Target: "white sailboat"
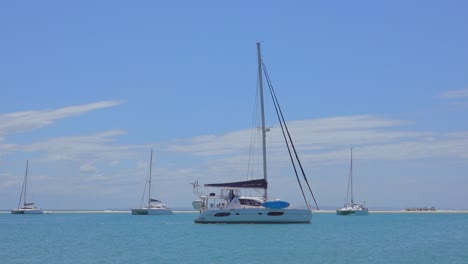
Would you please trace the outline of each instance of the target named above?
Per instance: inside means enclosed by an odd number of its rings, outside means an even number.
[[[141,202],[140,208],[133,208],[131,211],[132,215],[172,215],[173,213],[171,209],[165,204],[164,204],[159,200],[151,198],[151,189],[152,167],[152,163],[153,151],[151,148],[150,161],[150,166],[148,178],[145,186],[145,190],[143,193],[142,204]],[[148,187],[148,202],[146,206],[143,206],[143,200],[145,196],[146,186],[147,185]]]
[[[312,192],[292,141],[267,72],[262,60],[260,48],[260,43],[257,43],[258,63],[258,74],[259,94],[261,118],[261,126],[263,169],[263,178],[255,180],[251,180],[225,183],[205,184],[205,191],[200,193],[198,182],[193,183],[193,191],[200,198],[191,203],[195,209],[200,211],[200,215],[195,219],[195,223],[311,223],[312,212],[303,190],[296,166],[299,166],[305,181],[313,198],[315,199]],[[288,202],[277,199],[270,199],[267,195],[268,186],[267,177],[266,140],[266,133],[263,94],[263,72],[267,81],[283,134],[296,175],[300,187],[306,204],[306,209],[291,209]],[[263,196],[250,196],[244,195],[248,189],[263,190]]]
[[[24,177],[23,182],[18,208],[11,211],[11,214],[43,214],[43,211],[35,206],[35,203],[31,202],[27,202],[27,197],[28,177],[28,160],[27,160],[25,176]]]
[[[365,207],[365,204],[363,205],[358,204],[354,203],[353,190],[353,152],[351,147],[351,154],[350,169],[348,181],[347,196],[345,204],[342,208],[336,210],[337,215],[368,215],[368,208]]]

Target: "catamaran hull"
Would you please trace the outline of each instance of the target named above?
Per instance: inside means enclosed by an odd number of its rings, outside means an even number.
[[[338,210],[336,211],[337,215],[368,215],[368,210]]]
[[[11,214],[43,214],[43,211],[39,209],[15,209],[11,211]]]
[[[132,215],[171,215],[174,213],[169,209],[132,209]]]
[[[337,215],[352,215],[354,212],[351,210],[336,210]]]
[[[311,221],[312,214],[311,210],[305,209],[269,209],[245,208],[247,209],[213,210],[208,210],[200,214],[194,221],[196,223],[202,223],[206,224],[215,223],[269,223],[273,224],[286,223],[310,223]]]

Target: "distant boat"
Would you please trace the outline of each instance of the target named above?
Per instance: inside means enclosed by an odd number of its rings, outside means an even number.
[[[368,215],[368,208],[365,207],[365,205],[361,205],[354,203],[353,192],[353,156],[352,147],[351,150],[351,154],[350,169],[348,181],[347,196],[345,205],[341,209],[337,209],[336,211],[337,215]]]
[[[161,203],[161,201],[156,199],[151,198],[151,194],[152,162],[153,151],[151,148],[150,162],[149,175],[147,181],[145,185],[145,189],[143,193],[142,204],[141,202],[140,208],[135,208],[131,210],[132,215],[172,215],[173,213],[171,209],[165,204]],[[145,196],[146,186],[148,186],[148,202],[146,206],[143,206],[143,200]]]
[[[193,221],[196,223],[310,223],[312,215],[311,209],[306,197],[298,175],[299,168],[313,198],[313,195],[303,170],[287,127],[265,67],[262,61],[260,50],[260,43],[257,43],[258,63],[258,81],[261,118],[261,136],[263,160],[263,174],[261,179],[233,182],[223,183],[205,184],[205,192],[198,192],[199,187],[198,182],[193,183],[193,191],[199,198],[192,203],[194,209],[199,210],[201,214]],[[278,118],[283,132],[283,136],[289,151],[290,158],[295,170],[297,179],[305,201],[307,209],[291,209],[288,202],[275,199],[271,199],[267,197],[268,184],[267,180],[266,133],[269,129],[265,127],[265,119],[262,80],[264,73],[269,86],[271,95],[276,109]],[[246,190],[258,190],[264,196],[245,196]]]
[[[31,202],[27,202],[27,197],[28,177],[28,162],[27,160],[25,176],[24,177],[22,187],[18,208],[11,211],[11,214],[43,214],[43,211],[35,206],[35,203]]]

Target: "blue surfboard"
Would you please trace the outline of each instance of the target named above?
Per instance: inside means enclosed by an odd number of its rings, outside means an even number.
[[[277,201],[268,201],[261,204],[263,207],[271,209],[281,209],[289,207],[291,205],[287,202],[285,201],[281,201],[279,200]]]

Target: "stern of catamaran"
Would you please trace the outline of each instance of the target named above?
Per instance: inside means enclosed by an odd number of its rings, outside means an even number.
[[[203,212],[208,209],[225,209],[230,207],[231,202],[238,199],[240,196],[240,191],[232,189],[222,189],[217,193],[214,191],[205,189],[206,195],[200,192],[194,186],[194,193],[200,198],[194,201],[193,201],[192,205],[194,209]]]

